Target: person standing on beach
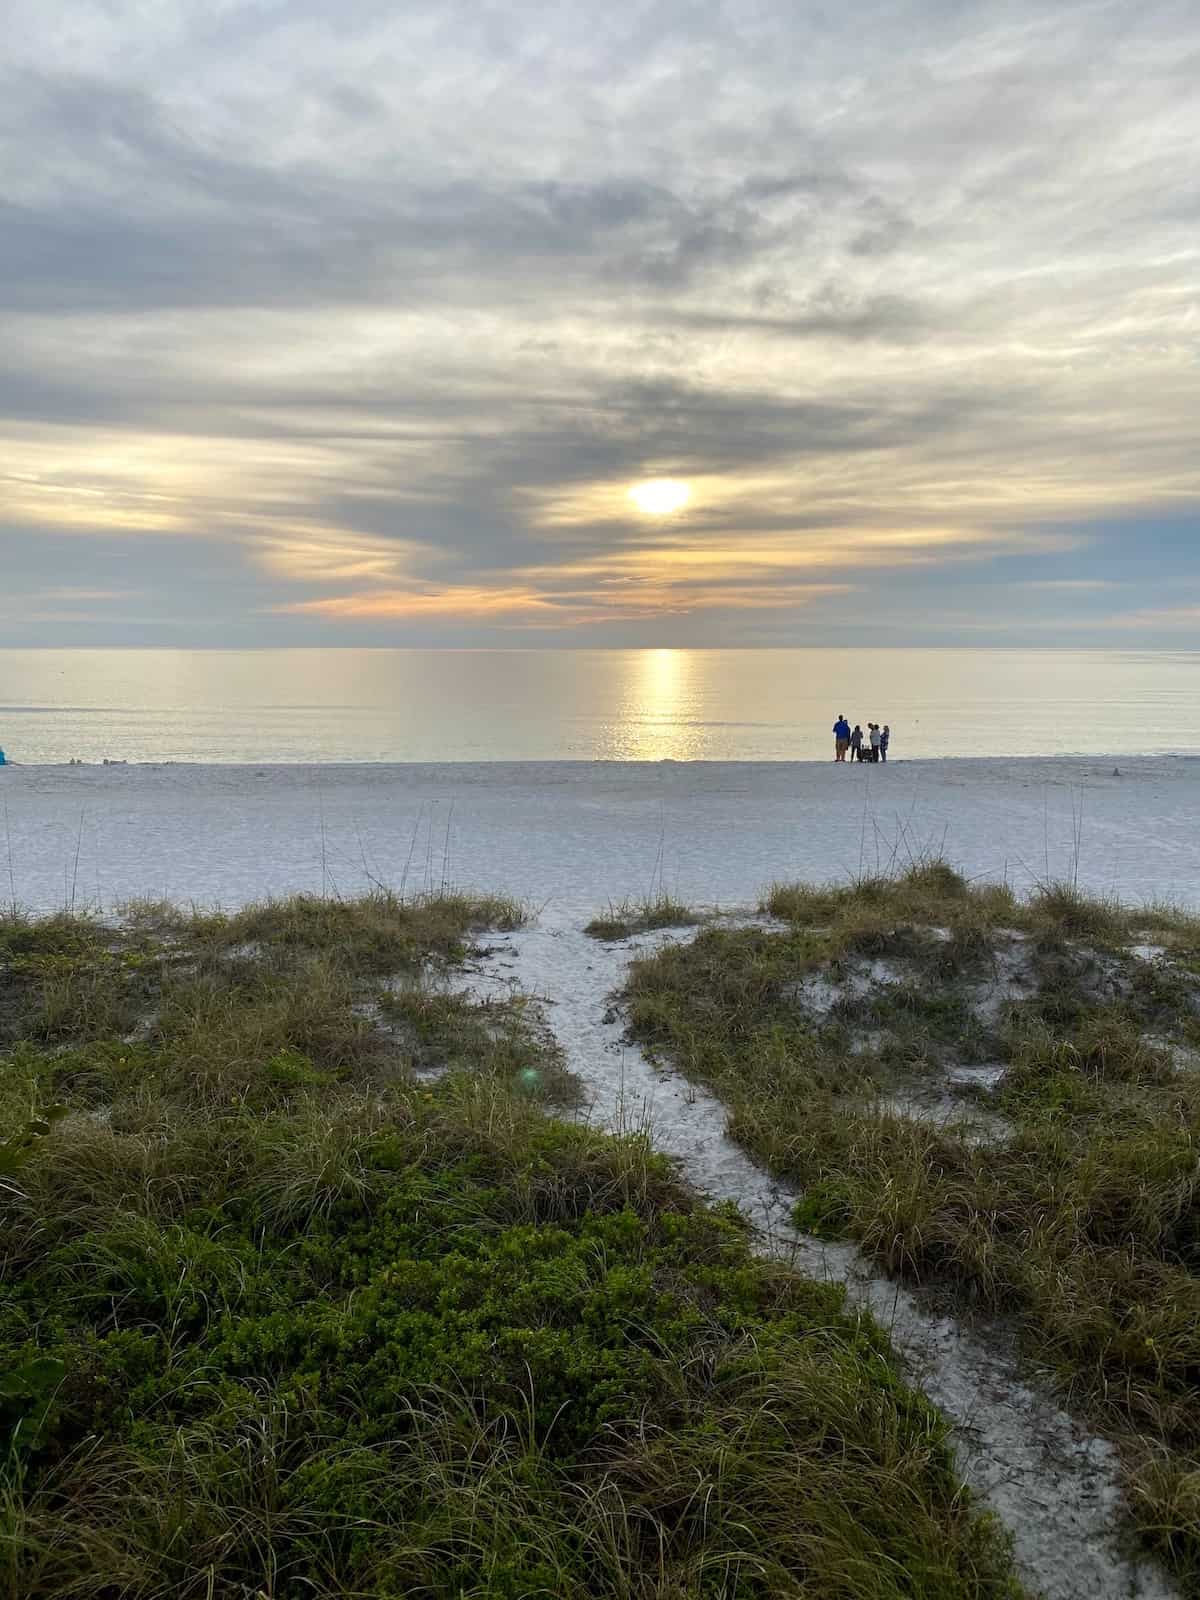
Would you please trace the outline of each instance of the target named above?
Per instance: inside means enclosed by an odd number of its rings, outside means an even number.
[[[889,725],[884,725],[880,737],[880,760],[885,764],[887,760],[888,747],[890,740],[890,729]]]
[[[880,751],[881,735],[879,725],[874,723],[869,723],[869,732],[870,758],[872,762],[878,762],[880,758]]]
[[[851,736],[851,729],[843,714],[840,714],[832,729],[835,739],[835,761],[844,763]]]
[[[863,733],[860,725],[856,724],[850,736],[849,745],[851,761],[862,759],[862,751]]]

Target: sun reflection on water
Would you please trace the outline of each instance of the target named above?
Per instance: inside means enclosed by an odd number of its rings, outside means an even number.
[[[702,755],[700,731],[694,724],[696,690],[692,680],[692,652],[666,648],[640,651],[631,660],[632,673],[624,697],[621,726],[617,736],[620,758],[632,760],[692,760]]]

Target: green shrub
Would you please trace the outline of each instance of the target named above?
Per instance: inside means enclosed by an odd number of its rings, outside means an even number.
[[[935,863],[905,876],[840,891],[777,888],[768,903],[792,928],[748,935],[712,931],[632,965],[626,995],[634,1035],[726,1100],[731,1134],[801,1193],[794,1220],[811,1234],[848,1234],[889,1272],[943,1288],[1015,1325],[1032,1357],[1124,1441],[1130,1461],[1145,1462],[1133,1508],[1146,1537],[1200,1593],[1194,1490],[1200,1429],[1200,1074],[1179,1068],[1172,1047],[1194,1041],[1197,986],[1177,961],[1154,976],[1119,950],[1137,915],[1059,886],[1018,907],[1006,890],[975,889]],[[943,1095],[947,1065],[999,1058],[1008,1066],[993,1104],[1011,1123],[982,1141],[964,1120],[937,1126],[886,1108],[893,1090],[932,1079]],[[1006,930],[1025,926],[1033,992],[982,1025],[974,999],[1003,940],[1005,961],[1023,947]],[[811,977],[833,987],[854,980],[830,1013],[834,1027],[805,1015],[799,996]],[[849,1058],[846,1052],[868,1027],[884,1030],[882,1042]],[[890,982],[872,981],[868,962],[883,957],[894,965]]]
[[[65,1049],[22,1043],[0,1071],[14,1109],[60,1093],[76,1113],[26,1131],[19,1153],[21,1192],[0,1208],[0,1528],[0,1590],[24,1600],[377,1596],[594,1600],[757,1600],[822,1592],[897,1600],[1015,1600],[1004,1540],[970,1507],[953,1467],[941,1418],[898,1378],[879,1330],[843,1309],[841,1292],[756,1260],[737,1214],[703,1207],[641,1138],[611,1139],[548,1119],[540,1104],[572,1095],[561,1061],[530,1026],[522,1003],[490,1007],[415,978],[429,959],[449,960],[485,902],[357,907],[295,902],[192,922],[152,907],[139,917],[136,969],[148,984],[138,1043],[87,1031],[105,1007],[75,1008]],[[777,986],[809,947],[799,938],[783,964],[749,983],[778,1000],[764,1049],[782,1077],[795,1072],[806,1042]],[[121,947],[92,963],[100,989],[124,968]]]

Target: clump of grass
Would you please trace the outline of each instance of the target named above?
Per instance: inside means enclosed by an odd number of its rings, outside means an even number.
[[[574,1104],[578,1097],[578,1086],[566,1071],[557,1044],[531,1029],[524,1000],[519,996],[507,1001],[467,1004],[462,993],[417,985],[399,985],[379,997],[380,1012],[398,1038],[412,1066],[423,1075],[449,1076],[462,1072],[475,1082],[490,1078],[560,1106]]]
[[[1117,1009],[1086,1009],[1079,1012],[1075,1026],[1069,1030],[1055,1029],[1042,1021],[1023,1028],[1018,1017],[1012,1040],[1012,1063],[1006,1076],[1006,1093],[1010,1099],[1028,1094],[1047,1080],[1072,1075],[1106,1084],[1169,1085],[1175,1074],[1169,1053],[1147,1040],[1127,1014]]]
[[[184,935],[192,925],[198,913],[184,911],[169,900],[140,897],[121,903],[117,908],[118,926],[129,933],[149,939],[163,941]]]
[[[235,913],[198,914],[191,919],[187,929],[193,940],[216,951],[256,945],[286,951],[330,955],[358,973],[392,973],[435,957],[453,960],[463,955],[465,937],[484,928],[512,929],[525,920],[521,907],[509,899],[445,894],[404,899],[390,892],[382,891],[351,901],[305,895],[249,906]]]
[[[1016,899],[1007,885],[972,885],[939,857],[918,862],[901,874],[860,879],[845,886],[818,888],[802,884],[775,884],[761,901],[760,909],[797,926],[826,929],[837,943],[873,927],[882,930],[908,925],[939,926],[953,931],[960,928],[989,929],[1013,923],[1019,915]]]
[[[1200,941],[1200,916],[1166,899],[1157,899],[1144,904],[1136,911],[1136,926],[1142,931],[1174,935],[1182,941]]]
[[[1098,944],[1116,943],[1126,937],[1134,917],[1116,901],[1086,895],[1071,882],[1057,882],[1040,886],[1031,899],[1029,911],[1034,928],[1043,927],[1071,938],[1083,938]]]
[[[969,897],[970,891],[966,878],[942,857],[931,857],[915,864],[899,878],[898,885],[900,891],[920,895],[927,895],[935,900],[961,900]]]
[[[783,920],[807,926],[816,927],[831,923],[837,918],[849,899],[848,891],[837,888],[817,888],[809,885],[779,882],[771,885],[759,902],[759,910]]]
[[[1184,1591],[1190,1595],[1200,1590],[1200,1455],[1185,1456],[1148,1448],[1136,1453],[1130,1469],[1128,1487],[1150,1548],[1178,1574]]]
[[[450,961],[484,905],[331,909],[297,902],[216,921],[143,916],[125,931],[153,985],[154,1019],[136,1042],[88,1034],[98,1010],[76,1012],[69,1049],[29,1041],[11,1050],[0,1079],[22,1105],[60,1093],[75,1110],[22,1147],[21,1188],[0,1203],[0,1518],[0,1587],[25,1599],[349,1594],[622,1600],[868,1593],[880,1600],[1019,1600],[1004,1541],[961,1491],[939,1416],[900,1382],[878,1329],[844,1310],[840,1291],[754,1259],[740,1218],[702,1205],[642,1138],[611,1139],[546,1117],[546,1099],[570,1096],[562,1064],[519,1003],[488,1007],[417,976],[432,961]]]
[[[0,914],[0,958],[9,959],[27,957],[75,957],[95,953],[105,946],[105,931],[97,920],[89,916],[68,912],[62,912],[40,919],[29,916],[17,908]]]
[[[303,1056],[329,1079],[351,1078],[377,1060],[386,1046],[360,1005],[366,991],[340,961],[320,956],[304,956],[294,961],[277,961],[266,954],[257,960],[205,962],[194,972],[171,976],[163,986],[152,1033],[174,1080],[184,1080],[192,1092],[237,1093],[259,1081],[261,1064],[289,1054]]]
[[[614,941],[627,938],[635,934],[660,928],[694,926],[703,919],[686,905],[663,893],[641,901],[626,900],[610,906],[605,914],[590,921],[584,928],[585,935],[604,941]]]
[[[1124,1435],[1135,1473],[1134,1509],[1147,1538],[1191,1582],[1200,1574],[1194,1491],[1200,1448],[1200,1162],[1200,1075],[1178,1071],[1168,1044],[1191,1039],[1198,988],[1179,967],[1155,983],[1120,950],[1139,914],[1061,890],[1043,891],[1028,905],[925,868],[904,880],[841,890],[776,890],[768,904],[791,923],[788,931],[732,935],[716,929],[633,965],[626,993],[633,1033],[726,1101],[732,1134],[802,1193],[797,1220],[810,1231],[850,1235],[889,1272],[944,1289],[1017,1325],[1028,1349],[1106,1427]],[[959,1124],[933,1125],[868,1104],[873,1087],[886,1094],[886,1071],[927,1074],[943,1061],[997,1060],[1009,1063],[997,1100],[1014,1131],[982,1144]],[[1027,974],[1037,990],[982,1026],[971,998],[1001,945],[1027,951]],[[805,1013],[800,998],[811,978],[858,985],[828,1023]],[[886,1030],[878,1055],[847,1056],[849,1038],[864,1026]],[[871,984],[869,960],[888,959],[903,981]],[[1032,935],[1024,946],[1008,943],[1014,926]],[[1146,1038],[1151,1023],[1167,1043]]]
[[[168,1074],[194,1088],[206,1081],[215,1095],[254,1092],[265,1085],[260,1063],[278,1058],[281,1083],[288,1075],[287,1061],[306,1056],[316,1074],[353,1078],[378,1065],[384,1042],[368,1015],[376,981],[390,974],[413,975],[429,964],[454,962],[464,954],[469,938],[487,926],[512,927],[522,913],[510,900],[450,895],[407,901],[379,893],[357,901],[324,901],[305,896],[248,908],[235,914],[181,914],[155,904],[127,907],[123,923],[112,929],[79,917],[57,917],[40,924],[21,917],[7,919],[1,932],[11,951],[0,997],[0,1046],[24,1040],[59,1047],[96,1039],[132,1044],[153,1036]]]
[[[158,976],[137,953],[98,946],[80,953],[45,953],[16,955],[8,964],[0,994],[0,1045],[25,1039],[58,1044],[101,1034],[122,1034],[133,1029],[152,1001]]]

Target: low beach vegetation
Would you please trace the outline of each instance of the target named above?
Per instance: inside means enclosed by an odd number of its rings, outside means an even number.
[[[460,965],[474,940],[520,916],[508,903],[441,897],[410,904],[375,896],[357,903],[299,899],[214,917],[141,904],[118,927],[79,917],[0,922],[0,1274],[0,1594],[12,1600],[332,1600],[343,1597],[517,1600],[802,1600],[1018,1600],[1005,1542],[960,1487],[940,1416],[900,1378],[880,1329],[845,1307],[840,1291],[758,1258],[736,1212],[703,1205],[641,1137],[608,1138],[568,1120],[575,1084],[525,1003],[475,1000]]]
[[[689,906],[669,895],[664,893],[641,900],[624,900],[619,903],[610,904],[605,913],[589,922],[584,930],[587,935],[602,941],[616,941],[628,938],[636,934],[662,928],[694,926],[702,919]]]
[[[1004,887],[969,885],[942,862],[930,862],[903,876],[832,889],[779,885],[763,901],[776,927],[708,930],[633,964],[625,998],[634,1036],[724,1099],[733,1135],[796,1192],[796,1222],[810,1234],[851,1237],[883,1269],[957,1305],[960,1313],[1016,1329],[1024,1349],[1124,1450],[1132,1509],[1145,1542],[1171,1566],[1193,1596],[1200,1588],[1200,921],[1166,908],[1129,909],[1057,884],[1020,901]]]

